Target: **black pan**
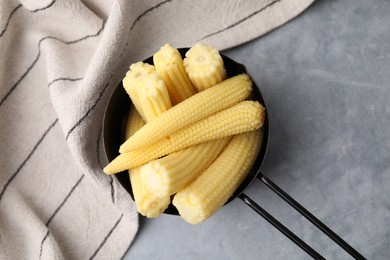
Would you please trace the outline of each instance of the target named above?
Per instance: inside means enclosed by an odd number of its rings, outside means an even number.
[[[253,84],[253,98],[257,100],[266,108],[265,113],[264,132],[261,149],[252,168],[242,183],[226,203],[227,204],[237,197],[243,200],[249,206],[276,228],[311,256],[316,259],[325,259],[308,245],[247,196],[243,192],[254,179],[257,178],[310,221],[352,256],[357,259],[364,259],[364,257],[343,240],[279,187],[259,171],[265,158],[270,134],[269,127],[269,120],[265,101],[259,87],[251,77]],[[107,105],[103,122],[103,135],[105,152],[108,161],[111,161],[119,155],[119,147],[124,141],[127,117],[128,112],[131,104],[131,101],[123,87],[121,81],[113,91]],[[246,73],[250,76],[244,65],[238,63],[226,56],[221,54],[229,78],[242,73]],[[127,171],[116,174],[115,176],[121,184],[130,194],[133,197],[131,185]],[[164,212],[165,214],[178,215],[177,209],[171,204]],[[183,57],[189,48],[180,48],[179,51]],[[153,57],[149,57],[143,61],[153,65]]]

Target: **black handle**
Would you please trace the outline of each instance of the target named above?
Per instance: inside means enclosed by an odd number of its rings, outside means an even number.
[[[314,225],[335,242],[348,253],[354,258],[359,260],[363,260],[367,259],[364,257],[333,231],[323,223],[294,199],[268,178],[260,173],[258,173],[257,178],[262,182],[291,206]],[[307,253],[315,259],[325,259],[288,229],[281,223],[247,196],[245,194],[241,194],[239,197],[249,206],[287,237]]]
[[[323,257],[312,248],[306,243],[298,237],[286,227],[261,207],[246,195],[242,192],[239,196],[240,200],[241,199],[250,207],[260,215],[267,221],[276,228],[288,238],[308,254],[311,256],[315,259],[326,259]]]

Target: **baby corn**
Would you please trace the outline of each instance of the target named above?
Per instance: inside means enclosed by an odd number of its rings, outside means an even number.
[[[145,121],[145,117],[143,113],[141,104],[138,97],[138,90],[137,92],[139,82],[144,76],[149,74],[155,72],[154,66],[151,65],[146,63],[140,62],[138,62],[131,65],[129,70],[126,74],[125,78],[122,81],[124,88],[131,99],[136,108]]]
[[[108,164],[103,170],[107,174],[113,174],[124,170],[133,168],[165,155],[178,151],[187,147],[207,141],[254,130],[260,128],[264,122],[264,108],[258,101],[243,101],[233,106],[223,110],[195,123],[191,124],[163,139],[146,147],[121,154]]]
[[[128,152],[151,144],[161,139],[186,126],[224,109],[234,105],[248,97],[252,89],[252,82],[248,75],[242,74],[228,79],[218,84],[192,96],[158,116],[153,121],[149,122],[125,142],[120,148],[120,153]]]
[[[173,200],[173,204],[178,210],[180,215],[189,223],[196,224],[201,222],[208,218],[224,205],[241,183],[252,166],[261,145],[262,135],[262,129],[234,136],[232,140],[228,146],[208,169],[204,172],[193,182],[175,195]]]
[[[166,84],[167,85],[169,94],[173,105],[175,105],[195,94],[196,92],[191,83],[190,79],[185,71],[182,58],[178,50],[174,48],[168,44],[165,44],[153,57],[153,62],[157,72],[159,73]]]
[[[140,167],[141,181],[150,192],[157,196],[168,196],[177,192],[191,182],[205,170],[218,156],[230,141],[232,137],[223,138],[211,141],[205,142],[171,154],[159,159],[152,161],[147,164]]]
[[[172,106],[168,91],[164,82],[156,72],[143,77],[138,87],[138,98],[145,118],[147,122],[149,122],[165,111],[172,107]]]
[[[158,197],[151,193],[142,183],[140,179],[140,167],[137,167],[128,171],[132,188],[134,199],[138,212],[143,215],[147,217],[152,218],[156,217],[162,213],[170,204],[170,196],[162,196]],[[145,124],[144,120],[142,118],[134,107],[135,106],[131,106],[129,112],[127,123],[126,133],[126,137],[128,137],[135,133],[137,130]]]
[[[138,167],[129,171],[129,175],[135,202],[136,203],[137,211],[141,214],[149,218],[154,218],[161,214],[170,204],[170,197],[168,196],[162,197],[158,197],[149,192],[142,183],[140,179],[140,168]]]
[[[152,120],[161,113],[167,110],[172,106],[167,88],[164,82],[156,71],[153,65],[141,62],[136,63],[131,65],[129,70],[123,80],[123,84],[126,91],[130,97],[137,110],[145,121],[148,122]]]
[[[134,105],[135,104],[131,104],[129,110],[127,120],[125,136],[126,139],[130,137],[131,136],[143,126],[145,125],[145,121],[144,121],[139,113],[136,109]]]
[[[186,71],[194,87],[199,91],[203,90],[219,83],[226,79],[227,75],[222,58],[220,55],[218,50],[210,46],[205,45],[201,43],[197,43],[187,51],[186,56],[183,62]]]

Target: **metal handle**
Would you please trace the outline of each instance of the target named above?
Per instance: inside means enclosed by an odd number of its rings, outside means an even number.
[[[288,238],[303,250],[315,259],[326,259],[323,257],[306,243],[298,237],[286,227],[281,223],[265,210],[256,203],[246,195],[242,192],[239,196],[240,200],[241,199],[249,206],[277,229]]]
[[[356,259],[362,260],[367,259],[364,257],[333,231],[323,223],[294,199],[268,178],[260,173],[258,173],[257,178],[262,182],[291,206],[314,225],[335,242],[349,254]],[[247,196],[245,194],[241,194],[239,197],[249,206],[287,237],[307,253],[315,259],[325,259],[288,229],[281,223],[273,217],[266,211],[257,204]]]

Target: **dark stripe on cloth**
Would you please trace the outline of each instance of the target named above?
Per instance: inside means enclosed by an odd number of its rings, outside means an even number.
[[[51,7],[52,5],[53,7],[53,5],[56,1],[57,0],[53,0],[50,4],[44,7],[38,9],[32,10],[29,11],[31,12],[36,12],[45,10]]]
[[[53,84],[58,81],[78,81],[83,79],[82,77],[80,78],[70,78],[60,77],[62,78],[58,78],[51,81],[48,85],[48,87],[49,87]]]
[[[119,218],[109,232],[105,237],[99,246],[90,258],[89,258],[90,260],[94,258],[106,242],[113,232],[115,230],[122,219],[123,218],[123,214],[121,214],[120,218]]]
[[[10,16],[8,18],[4,28],[3,29],[0,33],[0,37],[4,34],[7,29],[7,28],[12,17],[19,8],[22,7],[22,4],[20,4],[14,8],[10,14]],[[45,10],[51,7],[56,1],[57,0],[53,0],[48,6],[41,8],[33,10],[29,10],[29,11],[34,13],[40,11]]]
[[[44,242],[45,242],[49,235],[50,231],[48,229],[44,237],[41,242],[40,248],[39,259],[41,259],[42,255],[42,251]]]
[[[64,199],[49,218],[45,225],[47,228],[48,226],[61,208],[62,208],[67,201],[68,199],[80,183],[83,180],[84,176],[85,175],[82,175],[73,186]],[[46,240],[50,233],[50,232],[48,229],[44,237],[41,242],[40,249],[39,259],[41,259],[43,246]]]
[[[1,38],[7,29],[10,21],[12,17],[21,6],[22,8],[22,4],[20,4],[14,8],[10,14],[8,18],[4,28],[3,29],[0,33],[0,36]]]
[[[104,93],[110,84],[111,78],[112,80],[113,75],[111,75],[108,81],[108,82],[100,93],[99,96],[91,107],[71,128],[68,132],[65,138],[65,140],[67,140],[72,132],[76,129],[93,110],[97,105],[98,103],[101,99]]]
[[[165,0],[146,10],[135,19],[130,29],[131,30],[133,30],[134,26],[136,25],[138,21],[150,12],[169,2],[173,1],[171,0]]]
[[[56,209],[47,221],[45,225],[48,226],[53,219],[56,215],[58,212],[63,206],[67,201],[68,199],[83,179],[85,175],[82,175],[74,185],[71,189],[67,195],[64,199],[63,201]]]
[[[98,163],[101,169],[103,170],[104,167],[103,166],[101,162],[100,155],[100,151],[99,153],[100,147],[100,141],[101,139],[103,126],[101,126],[99,131],[98,133],[98,137],[96,143],[96,154]],[[110,178],[110,186],[111,200],[114,205],[115,203],[115,191],[114,180],[112,175],[108,175]]]
[[[161,6],[172,1],[173,0],[166,0],[159,3],[154,6],[153,6],[146,10],[137,17],[134,21],[130,29],[129,33],[133,30],[135,26],[138,22],[139,20],[152,11],[159,8]],[[129,42],[129,35],[128,33],[126,43],[119,57],[122,57],[125,52],[126,48],[127,49]]]
[[[234,27],[238,25],[256,15],[262,12],[276,3],[282,1],[280,0],[274,0],[265,6],[249,15],[238,21],[222,29],[207,35],[197,41],[200,41],[215,35],[221,33]]]
[[[0,107],[3,103],[19,84],[27,75],[31,70],[37,62],[39,59],[41,52],[40,46],[44,40],[51,39],[56,40],[68,45],[68,44],[72,44],[80,42],[91,37],[95,37],[99,35],[103,30],[104,26],[104,22],[103,22],[101,27],[98,32],[93,34],[84,36],[81,38],[71,41],[65,41],[56,37],[52,36],[47,36],[41,39],[38,44],[38,53],[32,64],[30,66],[25,73],[23,73],[21,77],[14,84],[6,94],[1,100],[0,103]]]
[[[57,118],[46,130],[35,145],[34,146],[32,150],[28,155],[26,158],[20,165],[15,172],[9,179],[4,186],[0,194],[0,202],[7,188],[14,179],[25,165],[34,153],[41,143],[45,138],[52,128],[57,124],[58,120]]]

